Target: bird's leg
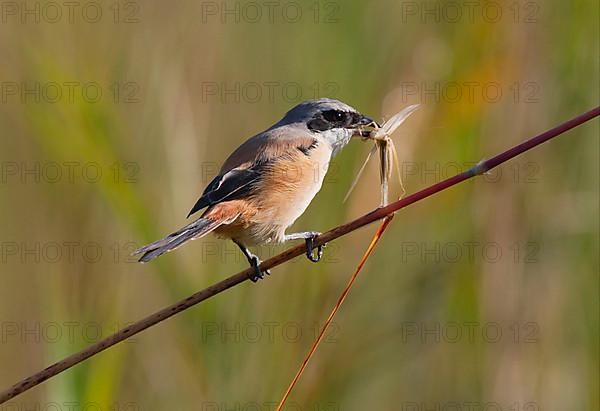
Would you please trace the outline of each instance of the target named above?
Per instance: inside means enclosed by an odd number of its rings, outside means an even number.
[[[310,231],[308,232],[302,232],[289,234],[285,235],[284,239],[285,241],[289,240],[304,239],[306,243],[306,255],[309,260],[316,263],[320,261],[323,254],[323,249],[327,244],[323,244],[318,246],[316,256],[313,252],[314,248],[314,239],[322,233],[319,232]]]
[[[270,270],[265,270],[263,274],[259,266],[262,263],[258,256],[254,254],[246,247],[241,243],[233,239],[234,242],[240,249],[246,257],[249,263],[254,270],[255,271],[254,275],[250,277],[251,282],[256,282],[259,280],[264,278],[264,274],[270,275]]]

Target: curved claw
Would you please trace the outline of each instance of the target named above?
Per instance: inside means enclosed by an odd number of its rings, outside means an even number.
[[[317,252],[315,256],[314,251],[314,239],[318,236],[316,235],[311,237],[306,238],[306,255],[309,260],[315,263],[319,262],[321,260],[323,253],[323,249],[326,245],[325,244],[317,246]]]
[[[252,256],[250,260],[251,267],[255,270],[253,275],[249,275],[249,279],[253,282],[257,282],[258,280],[263,279],[265,274],[270,275],[271,273],[269,269],[262,271],[261,271],[260,267],[259,267],[261,263],[260,259],[256,256]]]

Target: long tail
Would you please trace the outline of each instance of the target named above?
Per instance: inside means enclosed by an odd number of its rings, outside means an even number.
[[[164,238],[155,241],[135,251],[132,255],[143,254],[139,260],[141,262],[147,262],[165,253],[173,250],[189,240],[193,240],[201,237],[211,232],[225,222],[201,217],[196,220]]]

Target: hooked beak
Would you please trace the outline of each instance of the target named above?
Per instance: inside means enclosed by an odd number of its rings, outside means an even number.
[[[369,117],[360,114],[360,117],[354,125],[353,137],[369,137],[372,128],[379,128],[381,127],[376,121]]]

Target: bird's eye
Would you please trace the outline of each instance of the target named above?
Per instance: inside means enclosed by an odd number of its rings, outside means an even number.
[[[323,112],[323,115],[324,119],[332,123],[342,123],[345,121],[347,113],[343,112],[344,111],[332,110],[328,110]]]

